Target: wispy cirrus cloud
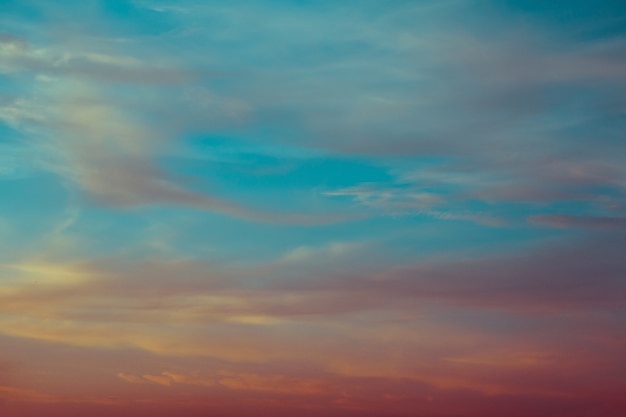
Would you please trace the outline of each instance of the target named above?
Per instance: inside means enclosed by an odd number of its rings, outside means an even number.
[[[14,77],[27,76],[33,82],[34,91],[8,98],[0,109],[0,117],[14,129],[30,139],[26,143],[40,168],[54,173],[105,205],[117,207],[132,207],[150,205],[168,205],[192,207],[269,223],[323,223],[343,220],[345,215],[323,215],[288,213],[271,213],[247,207],[204,191],[193,190],[188,186],[192,179],[169,171],[159,163],[175,140],[196,124],[220,126],[224,119],[239,118],[237,107],[244,111],[245,104],[239,105],[235,99],[223,98],[201,88],[190,95],[189,85],[193,79],[214,78],[216,74],[195,74],[183,69],[161,69],[129,55],[111,55],[79,49],[75,51],[56,46],[33,48],[24,40],[5,33],[2,38],[3,72]],[[171,99],[167,105],[149,102],[155,98],[146,87],[167,88],[168,84],[178,85],[174,98],[184,109],[172,111]],[[118,82],[130,83],[136,95],[129,98],[124,90],[110,85]],[[85,46],[69,44],[69,48],[80,48]]]
[[[600,217],[588,216],[566,215],[555,215],[537,215],[529,218],[529,223],[556,228],[578,228],[595,230],[616,231],[622,232],[626,226],[626,217]]]
[[[68,0],[61,2],[27,0],[3,4],[0,23],[0,180],[0,343],[0,411],[7,415],[251,415],[348,417],[421,414],[425,417],[589,415],[611,417],[623,414],[625,270],[624,213],[626,207],[624,158],[626,45],[617,1],[568,3],[467,1],[254,1]]]
[[[64,138],[52,144],[66,160],[61,162],[86,191],[114,205],[175,204],[223,212],[258,220],[277,221],[282,216],[256,212],[211,193],[193,191],[181,177],[163,168],[158,160],[171,151],[175,138],[192,133],[231,129],[241,132],[260,122],[267,128],[284,134],[253,136],[249,139],[285,143],[377,158],[400,154],[454,158],[452,168],[461,174],[478,172],[490,182],[485,187],[459,189],[460,194],[488,201],[533,201],[588,200],[600,192],[583,189],[582,183],[614,188],[609,194],[623,194],[623,175],[606,177],[607,172],[619,173],[619,116],[624,108],[618,92],[624,89],[624,61],[618,58],[625,44],[620,37],[567,42],[560,33],[531,25],[505,30],[499,25],[509,17],[489,8],[494,17],[488,28],[480,23],[471,3],[401,3],[377,13],[368,8],[319,5],[306,14],[296,7],[286,7],[279,12],[266,5],[211,5],[190,1],[173,8],[164,3],[140,2],[129,5],[133,13],[150,12],[155,20],[167,23],[157,35],[143,36],[132,42],[107,34],[106,22],[91,43],[74,41],[37,47],[14,35],[4,34],[5,71],[45,76],[61,82],[54,92],[36,92],[40,105],[27,112],[38,100],[22,100],[4,111],[7,120],[61,104],[61,111],[49,116],[71,126],[74,112],[88,124],[81,131],[68,132],[63,128],[48,128],[50,119],[38,133]],[[401,191],[396,206],[433,204],[433,193]],[[499,218],[497,213],[478,215],[466,212],[460,215],[444,214],[438,218]],[[109,84],[123,82],[137,94],[135,100]],[[127,143],[144,143],[142,152],[130,151]],[[588,149],[590,131],[601,145]],[[291,216],[293,222],[314,222],[303,216]],[[201,23],[219,21],[210,32]],[[154,85],[150,95],[141,89],[144,84]],[[460,14],[467,17],[462,25],[455,24]],[[219,90],[210,85],[218,78],[222,85]],[[504,34],[496,38],[488,34],[495,30]],[[96,161],[86,153],[104,155]],[[408,24],[407,15],[421,24]],[[108,137],[109,145],[102,145],[102,135]],[[82,81],[68,83],[67,77]],[[299,36],[283,36],[286,31]]]
[[[537,249],[521,255],[503,256],[496,258],[450,260],[418,263],[375,273],[368,276],[361,275],[348,277],[342,280],[310,281],[302,286],[313,291],[329,291],[336,294],[346,291],[351,292],[350,300],[358,305],[359,299],[355,294],[361,293],[361,302],[375,300],[382,304],[387,297],[396,305],[403,300],[411,305],[411,300],[426,300],[480,308],[506,310],[525,313],[575,310],[579,309],[620,310],[624,304],[623,290],[625,284],[623,274],[626,269],[621,256],[624,245],[623,238],[619,235],[576,244],[570,243],[547,249]]]

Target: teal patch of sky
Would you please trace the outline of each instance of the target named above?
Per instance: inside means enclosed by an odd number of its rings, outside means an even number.
[[[99,3],[102,12],[102,17],[107,18],[115,22],[116,28],[124,30],[120,35],[128,35],[137,36],[148,35],[148,36],[161,34],[169,31],[173,29],[177,26],[170,13],[166,13],[142,6],[141,2],[129,0],[118,0],[112,1],[100,0]]]
[[[331,155],[327,152],[282,144],[273,144],[272,139],[288,133],[273,129],[258,128],[236,134],[228,132],[223,132],[216,134],[204,134],[190,135],[183,139],[183,145],[189,155],[197,155],[200,159],[223,160],[238,160],[238,154],[255,154],[278,158],[289,158],[302,159],[320,157]]]
[[[33,90],[34,88],[33,74],[30,72],[22,72],[19,67],[14,71],[10,66],[7,72],[3,72],[2,65],[0,62],[0,108],[8,105],[19,97],[24,95]],[[0,124],[4,123],[0,118]],[[2,36],[2,32],[0,32],[0,36]],[[13,37],[13,34],[8,35]]]
[[[38,167],[34,164],[32,162],[31,156],[26,148],[9,140],[2,138],[0,141],[0,181],[4,181],[21,179],[33,175],[38,171]],[[0,139],[4,133],[1,125],[0,124]]]
[[[38,170],[32,148],[28,146],[29,136],[13,126],[10,119],[5,121],[0,118],[0,181],[4,180],[21,178],[32,175]],[[0,108],[5,107],[10,108],[15,105],[15,100],[21,97],[32,95],[36,88],[33,82],[32,74],[15,73],[6,76],[0,73]]]
[[[376,157],[377,162],[388,167],[397,173],[410,172],[420,169],[430,168],[439,165],[452,164],[464,161],[457,156],[452,156],[430,155],[426,154],[422,155],[417,155],[407,154],[405,155],[399,154],[394,156],[382,155]]]
[[[17,19],[24,19],[34,24],[41,22],[45,20],[45,16],[42,9],[34,2],[28,2],[21,0],[1,0],[0,5],[2,12],[0,15],[0,21],[4,22],[6,21],[9,25]],[[6,18],[11,15],[11,20]]]
[[[21,179],[41,174],[42,173],[38,164],[37,150],[30,145],[29,137],[22,132],[16,130],[11,126],[0,122],[0,181]]]
[[[178,42],[185,42],[186,51],[204,52],[202,58],[217,56],[223,65],[246,71],[261,72],[269,69],[290,77],[298,74],[284,72],[285,68],[291,71],[298,69],[306,71],[317,70],[317,64],[331,63],[335,64],[340,57],[343,62],[348,57],[362,56],[367,51],[367,58],[371,60],[373,44],[357,40],[336,39],[329,41],[317,35],[317,29],[310,24],[311,13],[315,8],[307,8],[294,14],[288,14],[283,17],[290,19],[288,30],[281,34],[280,17],[273,10],[284,11],[277,3],[270,3],[263,8],[246,1],[245,6],[239,9],[231,4],[227,7],[210,8],[211,13],[201,12],[201,30],[184,32],[181,39],[177,36],[167,40],[170,48]],[[182,15],[187,20],[180,22],[181,26],[193,27],[200,24],[193,12]],[[267,30],[265,25],[268,18],[279,20]],[[320,15],[320,19],[338,17],[329,10],[327,15]],[[306,24],[298,25],[292,23],[300,15]],[[334,65],[334,71],[341,71],[341,67]]]
[[[176,208],[153,208],[148,211],[143,211],[144,220],[152,222],[171,222],[178,218],[183,219],[176,227],[178,233],[170,242],[179,251],[187,256],[215,260],[237,264],[249,264],[275,260],[299,246],[319,247],[336,242],[360,242],[378,240],[383,236],[406,227],[403,222],[387,218],[373,218],[361,220],[336,222],[331,224],[310,226],[287,224],[283,225],[250,221],[213,212]]]
[[[570,40],[586,40],[613,36],[626,33],[626,3],[622,0],[605,0],[601,1],[589,0],[554,0],[550,1],[540,0],[509,0],[502,2],[495,2],[496,6],[500,7],[521,17],[526,17],[531,21],[538,22],[548,27],[567,31]]]
[[[377,56],[371,44],[360,40],[344,41],[340,40],[330,41],[312,40],[307,43],[293,43],[293,40],[286,40],[283,46],[281,39],[273,40],[276,44],[276,48],[266,51],[257,46],[257,50],[247,50],[248,54],[236,55],[229,55],[229,63],[243,67],[250,66],[252,58],[256,71],[269,69],[277,71],[277,73],[266,73],[267,76],[279,74],[287,78],[282,80],[287,83],[291,78],[309,74],[332,76],[332,78],[340,78],[347,72],[353,69],[349,67],[336,66],[338,57],[344,62],[350,59],[379,59],[383,56]],[[237,44],[245,45],[250,43],[250,39],[242,38]],[[356,74],[351,74],[360,78],[367,74]],[[312,84],[318,80],[312,79]]]
[[[22,134],[7,124],[0,121],[0,146],[11,146],[12,148],[18,145],[23,136]]]
[[[325,155],[296,148],[263,145],[259,143],[219,137],[189,142],[191,153],[197,157],[179,159],[169,158],[163,162],[178,173],[208,179],[206,192],[217,191],[220,195],[255,204],[255,202],[277,207],[284,207],[286,202],[295,207],[308,204],[303,199],[303,194],[312,193],[312,198],[318,198],[326,191],[357,185],[363,182],[386,182],[392,178],[385,167],[377,166],[365,158],[330,155]]]
[[[42,175],[36,175],[13,179],[9,181],[0,181],[0,220],[8,225],[11,237],[3,236],[3,256],[13,252],[20,253],[20,249],[28,249],[38,242],[40,238],[52,232],[65,218],[67,205],[67,191],[59,181],[52,176]]]
[[[177,233],[170,236],[168,243],[185,256],[245,264],[275,260],[298,247],[322,247],[334,242],[365,243],[380,246],[380,259],[385,259],[391,264],[398,262],[409,263],[423,257],[435,254],[455,252],[487,253],[495,249],[502,251],[524,244],[531,244],[552,236],[564,235],[562,230],[546,228],[510,227],[491,227],[465,220],[439,219],[425,215],[415,216],[383,216],[311,227],[304,225],[282,225],[253,222],[217,213],[177,208],[152,208],[141,212],[147,223],[174,225]]]
[[[168,208],[152,207],[138,207],[124,208],[101,205],[82,194],[77,194],[74,202],[80,209],[80,213],[66,231],[81,237],[81,246],[73,249],[73,253],[89,257],[96,253],[98,257],[117,257],[142,258],[161,255],[162,249],[159,245],[153,245],[156,235],[151,231],[162,224],[172,228],[178,227],[179,213],[185,213],[185,210]],[[175,243],[170,233],[164,233],[158,238],[163,240],[165,246]]]
[[[72,30],[88,24],[91,31],[106,30],[108,24],[114,23],[114,27],[109,29],[116,29],[114,35],[118,37],[127,36],[154,36],[168,31],[174,28],[170,15],[141,7],[129,0],[117,0],[113,1],[101,0],[88,1],[80,0],[68,0],[47,4],[43,2],[28,2],[15,0],[2,2],[2,14],[0,14],[0,20],[5,28],[10,28],[18,35],[28,38],[37,37],[37,43],[45,41],[50,32],[41,29],[43,25],[64,23],[66,29]],[[28,36],[20,32],[23,30],[28,30]],[[27,26],[21,22],[28,22]],[[6,16],[12,17],[8,20]],[[32,27],[38,29],[33,31]],[[80,15],[80,19],[75,18]]]
[[[32,83],[32,78],[31,74],[25,75],[17,73],[4,74],[0,72],[0,106],[6,105],[6,103],[12,101],[14,97],[23,92],[27,89],[24,84],[29,82]],[[16,79],[21,81],[25,82],[16,82]]]
[[[67,231],[87,239],[79,250],[84,254],[96,253],[100,256],[119,256],[131,258],[145,258],[169,256],[242,264],[256,263],[276,259],[298,246],[322,246],[332,242],[370,240],[402,226],[399,222],[377,219],[348,221],[325,225],[286,225],[257,222],[210,211],[184,207],[157,205],[133,208],[116,208],[81,204],[80,215]],[[120,237],[124,243],[120,245]]]
[[[621,201],[623,194],[618,190],[603,186],[588,186],[578,190],[583,196],[578,200],[573,199],[569,200],[565,199],[548,202],[542,205],[537,205],[527,210],[527,215],[561,215],[584,216],[606,216],[611,214],[609,210],[605,207],[611,203],[611,198]]]
[[[607,76],[581,82],[578,80],[569,80],[565,79],[563,83],[546,86],[542,86],[541,93],[548,104],[556,103],[560,106],[557,108],[553,107],[549,108],[551,112],[545,116],[549,117],[561,116],[564,120],[574,115],[585,116],[604,114],[608,111],[615,110],[618,105],[621,110],[623,94],[626,87],[622,80],[617,80],[615,77]]]
[[[626,94],[626,83],[623,88],[614,88],[612,92],[596,91],[592,93],[578,95],[578,100],[587,100],[586,108],[575,109],[578,114],[563,115],[563,124],[555,129],[556,134],[571,151],[581,150],[587,154],[606,153],[608,145],[622,146],[624,137],[623,133],[626,129],[626,119],[623,114],[623,100],[614,96],[619,93]],[[589,145],[594,144],[595,148]]]

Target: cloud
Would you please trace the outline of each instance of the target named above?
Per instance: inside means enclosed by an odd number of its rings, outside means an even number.
[[[284,394],[313,395],[324,393],[328,391],[328,382],[321,380],[281,376],[272,376],[252,374],[244,374],[222,373],[219,384],[233,390],[246,390],[271,392]]]
[[[165,138],[162,133],[132,116],[125,115],[121,108],[106,99],[101,92],[85,84],[65,81],[56,86],[45,87],[51,96],[46,106],[31,100],[17,100],[12,108],[4,109],[6,115],[10,110],[15,126],[23,126],[39,136],[39,150],[45,152],[44,166],[106,203],[119,206],[129,206],[153,203],[177,204],[240,214],[247,211],[234,204],[187,190],[176,183],[170,175],[157,167],[154,161]]]
[[[143,375],[143,379],[147,380],[156,384],[165,386],[169,386],[172,384],[173,380],[169,376],[165,375]]]
[[[118,373],[117,376],[121,379],[125,381],[130,383],[145,384],[149,383],[149,381],[145,380],[138,376],[129,374],[122,373]]]
[[[302,267],[308,264],[313,264],[318,265],[328,263],[332,265],[336,265],[338,260],[348,258],[348,259],[361,255],[364,250],[368,248],[368,243],[360,242],[332,242],[320,247],[300,246],[292,249],[281,257],[277,262],[279,264],[292,264],[298,267]]]
[[[478,212],[459,207],[460,196],[450,195],[444,184],[435,192],[431,191],[432,187],[420,183],[420,181],[413,182],[386,184],[363,184],[353,187],[326,192],[325,194],[332,197],[350,197],[357,205],[367,207],[376,213],[395,217],[404,216],[426,215],[436,219],[445,220],[456,220],[469,221],[488,226],[501,226],[506,223],[502,218],[487,212]]]
[[[127,382],[138,384],[151,383],[164,386],[170,386],[177,384],[199,386],[208,388],[214,387],[218,384],[231,390],[241,390],[260,391],[284,394],[301,395],[314,395],[328,392],[328,382],[321,379],[312,379],[292,376],[251,374],[228,371],[221,371],[212,378],[191,374],[186,374],[167,372],[163,372],[159,375],[148,375],[138,376],[119,373],[118,377]]]
[[[57,320],[69,320],[78,326],[62,337],[78,337],[79,343],[102,343],[97,328],[106,333],[117,327],[125,328],[124,323],[151,326],[158,335],[158,323],[178,323],[183,333],[205,323],[213,323],[217,329],[256,327],[275,329],[281,334],[293,324],[379,311],[400,312],[412,311],[422,303],[469,308],[506,311],[516,314],[555,314],[566,311],[610,311],[622,309],[625,282],[622,278],[626,265],[622,260],[623,238],[614,234],[593,239],[529,249],[518,255],[478,256],[474,258],[446,257],[416,261],[393,267],[376,264],[355,269],[350,266],[354,256],[375,258],[378,246],[331,245],[316,251],[310,248],[298,249],[275,262],[249,267],[234,268],[188,260],[120,262],[113,259],[76,263],[55,264],[27,263],[5,267],[0,296],[3,311],[13,317],[6,322],[14,332],[40,332],[39,321],[53,317]],[[135,343],[130,329],[124,329],[120,336],[124,343]],[[82,327],[98,325],[79,337]],[[44,329],[45,335],[61,341],[49,331]],[[26,320],[16,328],[14,320]]]
[[[216,191],[199,192],[191,188],[192,180],[162,167],[182,136],[228,132],[246,139],[369,157],[397,170],[402,164],[388,156],[408,155],[415,159],[404,174],[420,173],[422,182],[429,174],[418,169],[420,158],[438,157],[446,160],[430,171],[452,171],[458,176],[474,174],[483,184],[458,184],[451,196],[394,184],[378,185],[376,195],[366,196],[366,183],[330,192],[327,197],[351,194],[359,202],[394,214],[432,211],[437,218],[467,219],[484,224],[502,224],[499,214],[472,210],[433,210],[444,201],[475,199],[485,203],[577,201],[581,205],[602,198],[623,196],[624,170],[620,168],[621,94],[626,85],[623,38],[609,37],[580,41],[531,20],[522,25],[497,22],[516,22],[515,17],[474,2],[400,2],[385,8],[371,1],[360,7],[322,4],[276,8],[263,3],[216,5],[187,0],[176,6],[146,1],[129,5],[129,13],[163,23],[153,35],[127,38],[113,30],[129,30],[99,8],[85,8],[89,19],[98,20],[97,30],[83,27],[56,28],[61,34],[40,45],[9,33],[2,36],[4,70],[17,80],[26,73],[38,75],[35,91],[22,91],[15,103],[2,109],[3,117],[29,133],[47,137],[36,147],[47,149],[46,167],[100,200],[114,206],[176,205],[225,213],[255,221],[317,224],[343,220],[351,217],[266,213],[220,197]],[[55,12],[67,18],[67,9]],[[480,16],[492,16],[488,25]],[[82,31],[88,42],[75,34]]]
[[[219,33],[212,39],[200,30],[188,39],[202,39],[214,46],[223,60],[238,68],[254,62],[275,44],[272,69],[281,77],[257,71],[254,84],[246,79],[233,92],[247,101],[266,122],[295,133],[287,136],[291,146],[296,136],[301,145],[376,158],[396,169],[404,164],[387,157],[400,155],[416,157],[407,171],[422,174],[418,181],[428,181],[428,173],[418,169],[423,159],[437,157],[444,160],[430,171],[448,172],[482,181],[476,184],[457,184],[451,197],[488,203],[544,204],[570,200],[580,206],[604,198],[623,195],[624,173],[618,156],[622,150],[619,138],[623,101],[617,92],[626,89],[623,54],[624,40],[618,37],[576,41],[533,21],[505,26],[478,20],[474,2],[448,3],[439,7],[406,3],[373,17],[368,8],[355,8],[347,17],[341,8],[326,10],[323,20],[316,9],[305,15],[298,9],[287,8],[271,18],[272,26],[252,20],[252,13],[229,7],[204,6],[189,3],[203,19],[218,16],[234,25],[250,22],[242,31]],[[412,187],[397,188],[397,184],[380,184],[375,195],[367,194],[372,184],[364,184],[329,192],[329,197],[350,194],[359,202],[395,213],[417,212],[440,204],[441,195]],[[250,59],[244,63],[219,47],[220,35],[246,47]],[[333,47],[320,51],[321,35],[333,33]],[[485,222],[497,223],[498,213],[472,214]],[[493,22],[515,22],[514,17],[497,15]],[[293,57],[304,50],[312,52],[304,62]],[[258,15],[268,12],[263,6],[253,6]],[[283,37],[284,31],[293,31],[301,36]],[[316,29],[341,20],[327,31]],[[432,21],[447,22],[434,28]],[[463,24],[454,25],[462,14]],[[468,212],[454,217],[472,217]],[[410,27],[405,16],[412,16]],[[299,21],[298,28],[288,22]],[[376,55],[376,60],[363,58]]]
[[[381,187],[377,184],[362,184],[358,186],[327,192],[326,194],[332,196],[344,196],[351,197],[359,203],[370,207],[383,209],[394,213],[401,214],[409,212],[423,212],[440,205],[444,202],[442,196],[438,194],[425,192],[410,186],[403,189],[402,187],[388,188]]]
[[[90,398],[54,395],[40,392],[35,390],[9,386],[0,386],[0,399],[10,402],[36,404],[77,404],[106,405],[115,404],[118,402],[113,399],[109,398],[88,397]]]
[[[4,400],[12,401],[35,402],[55,402],[59,400],[56,397],[49,395],[37,392],[33,390],[26,389],[9,386],[0,386],[0,397]]]
[[[624,248],[623,237],[615,237],[562,245],[542,250],[538,249],[522,255],[479,259],[418,264],[382,273],[364,280],[351,280],[345,283],[346,288],[358,288],[365,293],[380,298],[391,297],[397,300],[403,297],[430,300],[438,300],[442,302],[484,308],[491,308],[523,312],[575,310],[579,309],[620,310],[624,306],[622,294],[626,283],[623,278],[626,267],[621,255]]]
[[[177,184],[170,174],[157,167],[155,160],[163,144],[173,132],[152,127],[139,112],[129,111],[129,104],[104,94],[103,86],[89,80],[81,82],[75,75],[77,62],[83,62],[88,71],[104,77],[112,71],[154,71],[133,57],[106,55],[98,53],[78,53],[79,58],[73,58],[71,52],[56,53],[49,49],[33,49],[24,41],[6,34],[2,40],[3,52],[9,59],[4,61],[9,72],[34,71],[39,78],[37,97],[20,97],[2,108],[1,115],[5,121],[37,138],[36,147],[42,156],[44,167],[79,186],[84,190],[111,205],[129,206],[156,202],[194,206],[205,209],[242,214],[247,210],[215,198],[190,191]],[[149,82],[152,76],[144,74],[136,75],[136,82]]]
[[[66,288],[27,287],[3,299],[2,332],[64,353],[70,345],[90,359],[93,352],[131,352],[143,361],[126,361],[129,370],[116,375],[120,382],[137,384],[119,391],[154,398],[155,389],[167,391],[156,398],[165,405],[174,403],[183,396],[188,399],[279,399],[303,406],[308,400],[327,410],[392,410],[410,415],[418,407],[432,407],[433,412],[454,403],[470,401],[490,416],[517,401],[551,402],[567,409],[576,400],[589,407],[601,400],[588,394],[591,386],[610,386],[615,361],[623,351],[623,335],[604,321],[608,312],[620,308],[623,242],[613,236],[590,244],[568,244],[520,255],[467,260],[423,261],[403,268],[342,275],[335,273],[276,282],[266,278],[259,286],[260,268],[252,275],[207,276],[209,265],[193,262],[125,263],[113,260],[65,266],[56,270],[78,269],[90,279],[67,281],[58,279]],[[231,319],[252,314],[280,320],[270,324],[238,323]],[[561,378],[574,370],[582,377]],[[150,371],[157,366],[170,372]],[[533,316],[543,324],[535,328]],[[607,393],[606,403],[615,402]],[[612,334],[615,340],[601,339]]]
[[[285,212],[274,213],[247,207],[206,192],[193,191],[188,185],[195,179],[163,169],[160,162],[172,152],[176,141],[200,126],[218,128],[228,119],[237,119],[246,108],[245,103],[212,92],[201,86],[190,88],[192,76],[173,74],[170,81],[158,68],[129,55],[116,55],[80,50],[81,46],[72,45],[77,51],[56,45],[37,49],[29,46],[27,42],[11,35],[5,35],[0,41],[5,58],[3,70],[18,81],[24,73],[33,73],[30,90],[7,100],[0,108],[0,119],[30,138],[26,145],[40,168],[55,174],[67,183],[77,187],[99,203],[110,207],[127,208],[154,205],[182,206],[218,212],[255,221],[274,223],[319,224],[341,221],[352,216],[303,214]],[[174,94],[163,101],[166,87],[143,85],[154,82],[177,83]],[[113,79],[130,83],[125,89],[105,85]],[[134,92],[129,98],[127,91]]]
[[[623,226],[626,174],[623,166],[626,44],[621,35],[586,36],[475,1],[243,2],[98,1],[49,3],[37,0],[8,4],[0,24],[12,33],[0,34],[0,115],[9,143],[0,146],[0,177],[21,180],[1,183],[14,206],[1,213],[12,234],[25,242],[0,269],[0,331],[10,353],[25,364],[26,386],[0,378],[3,413],[43,415],[249,415],[253,414],[347,416],[362,415],[491,416],[618,415],[624,409],[621,361],[625,344],[622,319],[626,293]],[[28,193],[45,193],[51,182],[63,184],[74,197],[66,220],[43,238],[30,230],[28,222],[14,222],[23,207],[32,207]],[[356,217],[365,221],[335,227],[270,229],[255,222],[319,226]],[[217,212],[249,221],[229,222],[201,211]],[[320,207],[339,207],[347,215],[319,214]],[[31,404],[32,410],[4,409],[8,402]],[[310,213],[297,214],[286,202],[306,206]],[[27,219],[45,216],[49,208],[42,205]],[[173,250],[154,251],[156,241]],[[324,161],[347,161],[344,168]]]
[[[57,77],[68,77],[95,82],[129,83],[136,84],[181,84],[201,75],[178,69],[159,68],[159,63],[147,65],[138,59],[128,55],[120,55],[91,52],[77,51],[69,52],[65,49],[43,48],[36,48],[29,44],[26,40],[10,34],[3,34],[0,38],[0,53],[3,58],[3,62],[0,68],[4,73],[13,74],[27,72],[42,79],[51,79]],[[217,74],[207,74],[203,76],[217,76]]]
[[[213,387],[216,383],[213,379],[202,377],[195,374],[184,374],[165,371],[158,375],[145,374],[141,376],[130,374],[128,374],[121,372],[117,374],[118,378],[130,383],[137,384],[153,384],[170,387],[176,384],[191,385],[195,385],[205,387]]]
[[[171,372],[163,372],[162,374],[170,378],[177,383],[202,386],[207,387],[211,387],[217,385],[214,379],[201,376],[196,373],[188,374],[177,373]]]
[[[536,215],[529,218],[531,224],[556,228],[579,228],[595,230],[600,230],[620,232],[626,229],[626,218],[622,217],[600,217],[588,216],[566,215],[560,215]]]

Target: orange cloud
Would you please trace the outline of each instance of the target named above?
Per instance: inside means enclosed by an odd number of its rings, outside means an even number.
[[[272,392],[286,394],[290,394],[311,395],[323,393],[328,391],[328,382],[318,379],[297,378],[278,375],[263,376],[263,375],[242,373],[238,374],[223,371],[222,376],[219,380],[220,385],[236,390],[247,390]]]

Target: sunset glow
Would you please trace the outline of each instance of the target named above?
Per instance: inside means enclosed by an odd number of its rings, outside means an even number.
[[[0,0],[0,417],[270,416],[281,417],[626,417],[626,5],[619,1],[457,0]]]

